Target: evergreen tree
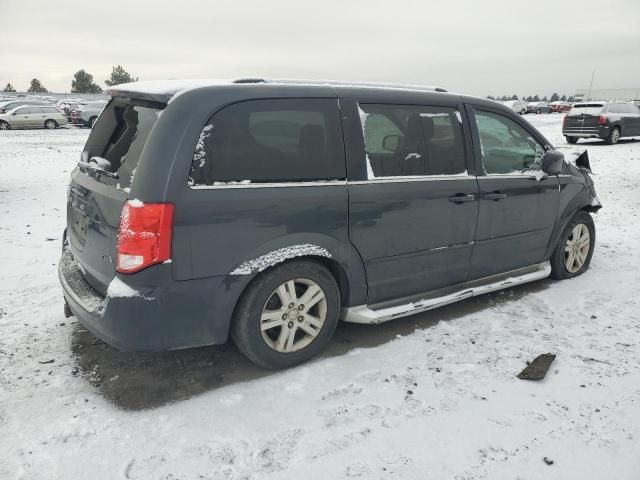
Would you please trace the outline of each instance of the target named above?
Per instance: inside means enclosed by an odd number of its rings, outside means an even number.
[[[14,88],[10,82],[8,83],[7,83],[3,91],[6,92],[16,92],[15,88]]]
[[[532,101],[535,102],[539,102],[540,100],[540,98],[538,94],[537,94],[533,97]]]
[[[542,98],[542,102],[543,101],[547,102],[548,101],[547,96],[545,96]]]
[[[526,99],[527,102],[531,102],[533,101],[533,97],[529,96],[527,96]]]
[[[560,98],[560,101],[566,101],[567,99],[566,95],[563,94]]]
[[[557,93],[553,93],[550,100],[551,102],[558,101],[560,98],[558,94]]]
[[[568,102],[573,103],[574,101],[574,96],[569,96],[567,100]]]
[[[37,78],[35,78],[31,80],[29,88],[27,91],[29,93],[47,93],[48,91]]]
[[[101,93],[102,89],[98,85],[93,82],[93,76],[85,71],[83,68],[75,73],[71,85],[72,85],[71,92],[74,93]]]
[[[511,96],[511,100],[517,100],[519,99],[517,95],[515,95],[515,94]]]
[[[110,87],[116,85],[120,84],[133,82],[138,81],[138,77],[134,77],[130,74],[120,65],[117,65],[112,68],[112,71],[109,79],[105,80],[105,84]]]

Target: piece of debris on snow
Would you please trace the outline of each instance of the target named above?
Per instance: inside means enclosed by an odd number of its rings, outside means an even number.
[[[50,360],[39,361],[40,364],[47,364],[54,363],[55,360],[54,359],[50,359]]]
[[[516,376],[520,379],[531,380],[539,380],[544,378],[551,364],[556,357],[556,354],[545,353],[547,354],[542,354],[537,357],[530,363]]]
[[[548,458],[549,457],[544,457],[543,460],[547,465],[553,465],[554,461],[553,460]]]

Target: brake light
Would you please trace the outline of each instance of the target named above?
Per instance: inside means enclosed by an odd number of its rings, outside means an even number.
[[[164,262],[171,258],[171,246],[175,205],[168,203],[143,203],[138,200],[127,200],[123,206],[118,229],[116,255],[116,271],[126,274],[137,272],[152,265]]]
[[[607,117],[603,115],[600,115],[598,119],[598,125],[604,125],[606,123],[607,119]]]

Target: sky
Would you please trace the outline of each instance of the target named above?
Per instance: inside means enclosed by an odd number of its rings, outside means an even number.
[[[572,94],[577,88],[587,88],[595,69],[594,88],[640,88],[640,0],[597,1],[593,0],[538,0],[531,2],[496,0],[469,1],[385,0],[225,0],[168,2],[145,0],[95,2],[71,0],[0,0],[0,90],[9,81],[20,91],[25,91],[31,78],[38,78],[52,92],[70,92],[73,73],[84,68],[103,89],[113,65],[119,64],[142,80],[176,78],[235,78],[246,77],[326,79],[435,85],[457,92],[475,95],[549,95],[554,92]]]

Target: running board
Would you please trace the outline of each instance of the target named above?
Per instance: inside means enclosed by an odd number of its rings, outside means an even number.
[[[415,301],[402,305],[374,310],[365,305],[348,308],[344,321],[363,324],[377,324],[440,307],[479,295],[526,283],[545,278],[551,274],[551,267],[549,261],[533,266],[536,270],[520,275],[508,276],[492,283],[464,288],[456,292],[447,295]]]

